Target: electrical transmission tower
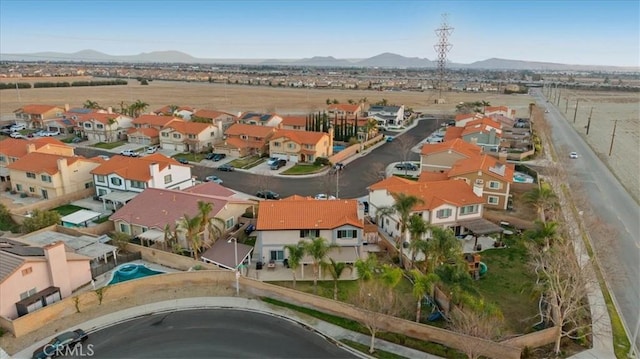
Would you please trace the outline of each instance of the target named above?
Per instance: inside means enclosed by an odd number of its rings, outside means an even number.
[[[446,72],[447,54],[453,45],[448,42],[449,37],[455,28],[449,26],[447,21],[448,15],[448,14],[442,14],[442,25],[437,29],[435,31],[438,38],[438,43],[434,45],[437,55],[437,86],[439,93],[437,102],[443,101],[442,96],[442,90],[445,85]]]

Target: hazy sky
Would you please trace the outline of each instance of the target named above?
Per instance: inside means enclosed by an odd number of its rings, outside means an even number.
[[[494,57],[510,59],[575,64],[640,66],[640,2],[636,0],[591,1],[587,0],[549,1],[536,0],[468,1],[213,1],[56,1],[0,0],[0,53],[28,53],[48,51],[69,52],[91,49],[114,55],[132,55],[149,51],[178,50],[200,58],[300,58],[316,56],[333,56],[337,58],[364,58],[387,52],[413,57],[437,58],[434,47],[438,40],[434,30],[442,25],[442,13],[448,13],[448,23],[454,28],[449,41],[453,45],[448,55],[450,62],[468,63]]]

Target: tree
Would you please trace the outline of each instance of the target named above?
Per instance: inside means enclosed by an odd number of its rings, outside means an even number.
[[[464,304],[453,307],[449,314],[450,320],[449,326],[451,330],[463,334],[482,339],[493,340],[499,338],[503,321],[503,315],[497,306],[482,299],[475,296],[467,295],[464,301]],[[461,344],[463,350],[469,359],[474,359],[479,358],[483,351],[487,350],[490,343],[483,344],[477,341],[463,341]]]
[[[287,250],[288,254],[288,265],[292,272],[293,280],[293,288],[297,287],[296,286],[296,270],[300,267],[301,261],[305,254],[305,243],[303,239],[297,243],[299,244],[291,245],[285,245],[285,249]]]
[[[536,187],[530,191],[525,193],[522,198],[525,203],[530,203],[537,209],[542,221],[546,221],[545,211],[553,207],[557,201],[557,197],[549,185],[542,184],[538,187]]]
[[[390,290],[386,285],[379,281],[372,280],[360,283],[357,294],[351,298],[353,304],[368,311],[363,318],[363,323],[370,333],[371,337],[369,353],[375,353],[375,338],[385,320],[386,316],[395,316],[399,311],[397,298],[394,290]]]
[[[374,255],[368,255],[365,260],[359,259],[355,262],[355,266],[357,273],[357,275],[360,280],[367,281],[373,278],[378,267],[377,257]]]
[[[210,213],[211,213],[214,207],[212,202],[197,201],[198,208],[198,212],[199,224],[198,232],[203,234],[206,230],[209,236],[208,238],[211,244],[215,243],[224,233],[225,222],[221,219],[216,217],[210,217]],[[210,245],[207,242],[206,245]]]
[[[198,260],[198,254],[203,244],[202,232],[200,232],[200,220],[199,216],[190,217],[184,213],[183,217],[178,220],[178,229],[184,233],[185,238],[191,249],[195,260]]]
[[[462,246],[459,240],[455,236],[453,232],[449,229],[445,229],[438,227],[431,228],[432,238],[428,240],[427,260],[427,273],[433,273],[437,267],[451,260],[454,264],[462,262]]]
[[[109,118],[107,119],[108,131],[108,138],[106,142],[112,142],[113,140],[113,125],[118,123],[116,119],[114,118]]]
[[[333,300],[338,300],[338,281],[345,269],[351,270],[351,266],[343,262],[336,262],[333,258],[329,258],[330,262],[321,262],[323,267],[328,271],[332,278],[334,282]]]
[[[61,218],[60,214],[56,211],[44,211],[36,209],[31,212],[31,216],[24,219],[22,226],[22,231],[25,233],[29,233],[46,227],[51,226],[60,222]]]
[[[416,312],[416,322],[420,322],[421,317],[422,299],[427,295],[432,295],[435,285],[439,281],[439,277],[434,273],[425,274],[416,269],[411,271],[411,275],[413,280],[413,288],[412,292],[417,301]]]
[[[546,304],[546,312],[541,314],[555,326],[560,328],[557,335],[554,348],[555,353],[560,353],[561,338],[566,337],[574,340],[583,338],[591,332],[592,323],[601,318],[589,318],[590,310],[587,295],[589,288],[593,288],[597,290],[598,286],[593,269],[588,259],[584,260],[577,259],[572,244],[566,240],[559,239],[553,247],[547,251],[531,248],[531,264],[538,278],[537,282],[543,295],[543,299]]]
[[[552,242],[556,237],[558,233],[558,223],[553,221],[545,222],[539,220],[534,221],[534,228],[525,232],[526,237],[536,242],[538,245],[546,250],[551,246]]]
[[[90,100],[86,100],[83,105],[83,108],[92,109],[102,109],[102,107],[95,101]]]
[[[486,108],[486,107],[490,106],[490,103],[487,101],[483,100],[482,102],[481,100],[482,108],[482,112],[484,115]]]
[[[130,243],[131,239],[131,235],[127,233],[121,232],[113,232],[111,235],[111,240],[114,245],[121,251],[122,251],[126,250],[127,244]]]
[[[426,253],[428,246],[428,242],[423,239],[423,237],[427,232],[429,228],[427,224],[422,218],[421,216],[415,214],[410,217],[408,228],[409,233],[411,241],[410,240],[409,248],[411,252],[411,257],[412,265],[414,265],[416,260],[417,254],[421,252],[425,254],[426,259]]]
[[[397,215],[400,226],[400,232],[398,237],[396,240],[396,244],[399,248],[400,252],[400,263],[401,267],[404,267],[403,252],[404,243],[406,239],[406,233],[410,218],[414,207],[419,204],[424,204],[423,200],[415,196],[397,192],[398,193],[391,193],[395,203],[389,207],[385,207],[378,209],[381,216],[388,215]]]
[[[327,240],[321,237],[317,237],[304,242],[305,253],[312,257],[313,262],[314,282],[314,294],[317,294],[317,280],[319,279],[321,264],[325,259],[330,249],[336,246],[328,243]]]
[[[366,134],[365,136],[366,140],[364,141],[368,141],[370,138],[372,133],[375,133],[377,130],[378,124],[376,120],[371,118],[366,121],[364,129]]]

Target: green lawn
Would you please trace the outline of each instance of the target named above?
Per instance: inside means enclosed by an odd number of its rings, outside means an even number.
[[[86,210],[87,208],[82,207],[69,204],[61,206],[52,209],[53,211],[57,211],[60,215],[61,216],[65,216],[78,211],[84,209]]]
[[[495,303],[501,308],[504,316],[507,331],[514,334],[519,333],[527,333],[532,331],[532,325],[538,321],[537,313],[537,297],[533,297],[530,293],[535,282],[535,278],[527,267],[527,253],[525,248],[518,244],[512,244],[509,248],[492,249],[481,252],[481,261],[487,265],[488,271],[480,280],[473,282],[476,288],[485,299]]]
[[[319,172],[323,170],[325,166],[312,164],[296,164],[291,168],[283,172],[282,173],[282,174],[289,175],[299,175],[315,173]]]
[[[182,158],[186,159],[191,162],[199,162],[205,158],[206,154],[194,153],[181,153],[173,156],[172,157],[176,159],[181,158]]]
[[[266,159],[268,158],[263,158],[257,155],[252,155],[254,156],[248,156],[241,158],[236,159],[228,163],[232,166],[241,169],[248,169],[256,166],[268,160]]]
[[[124,141],[118,141],[114,142],[108,142],[110,143],[100,142],[93,145],[91,146],[94,147],[104,149],[112,149],[126,144],[128,142]]]

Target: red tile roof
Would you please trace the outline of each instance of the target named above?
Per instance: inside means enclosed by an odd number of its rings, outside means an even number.
[[[235,120],[236,116],[226,112],[211,110],[201,109],[192,114],[192,116],[203,118],[211,119],[215,119],[219,117],[226,117],[230,116],[234,118]]]
[[[277,201],[261,201],[259,205],[256,229],[261,230],[288,230],[311,229],[333,229],[345,225],[349,225],[360,228],[363,228],[362,220],[358,218],[358,200],[317,200],[307,197],[290,197]]]
[[[170,116],[166,116],[154,115],[145,114],[135,118],[132,122],[132,124],[145,125],[153,126],[162,127],[166,125],[173,120],[182,120],[178,118]]]
[[[305,116],[282,116],[283,121],[281,123],[282,126],[300,126],[305,127],[307,122],[307,117]]]
[[[353,113],[358,112],[361,106],[360,104],[332,104],[328,106],[329,111],[330,110],[338,110],[346,112],[351,112]]]
[[[131,136],[137,134],[152,138],[159,137],[159,131],[155,128],[130,128],[127,130],[127,134]]]
[[[276,131],[277,129],[273,127],[267,126],[250,125],[246,124],[237,123],[232,125],[226,130],[225,134],[229,136],[236,136],[243,135],[260,138],[265,138]]]
[[[214,128],[212,124],[206,123],[200,123],[181,120],[174,120],[164,126],[164,129],[170,128],[174,130],[183,134],[190,134],[197,135],[205,131],[210,131]]]
[[[465,136],[469,134],[476,133],[485,133],[490,132],[492,128],[496,130],[496,136],[501,138],[502,132],[501,127],[501,123],[497,122],[490,118],[484,118],[480,119],[474,120],[465,124],[463,132],[462,131],[461,136]]]
[[[429,144],[424,144],[421,151],[421,155],[426,155],[436,153],[452,151],[460,154],[466,157],[471,157],[480,154],[482,151],[482,147],[466,142],[459,138],[457,138],[451,141],[446,141],[441,143]]]
[[[316,132],[306,131],[292,130],[278,129],[275,133],[270,139],[270,141],[275,139],[286,138],[300,145],[305,144],[315,145],[319,142],[324,138],[328,138],[328,134],[323,132]]]
[[[58,146],[65,147],[69,147],[69,146],[58,140],[54,138],[48,137],[37,138],[25,140],[26,139],[15,139],[10,137],[0,141],[0,154],[3,154],[9,157],[20,158],[28,153],[27,150],[29,144],[34,144],[36,151],[41,148],[48,145]]]
[[[454,140],[461,137],[464,130],[464,127],[448,127],[446,130],[444,138],[443,138],[445,142]]]
[[[473,192],[472,188],[463,181],[459,180],[453,180],[426,182],[417,182],[393,176],[375,184],[369,187],[369,191],[378,190],[386,190],[388,194],[397,193],[402,193],[420,198],[424,203],[416,205],[413,209],[415,211],[432,210],[446,203],[460,207],[466,205],[484,203],[484,199]],[[389,180],[394,177],[400,180]]]
[[[67,160],[67,165],[71,165],[77,161],[85,161],[93,163],[98,163],[92,160],[81,157],[77,157],[63,156],[51,154],[35,152],[32,152],[25,155],[16,161],[7,165],[7,168],[26,172],[39,173],[45,173],[52,175],[59,173],[58,164],[58,160],[63,158]]]
[[[119,120],[122,116],[121,114],[113,113],[100,113],[96,112],[87,114],[77,115],[77,122],[94,121],[99,122],[105,125],[109,125],[109,120]]]
[[[116,174],[125,179],[147,182],[151,179],[151,172],[149,166],[153,163],[158,163],[160,171],[170,165],[175,166],[187,166],[181,164],[174,159],[170,158],[158,153],[138,158],[117,155],[112,157],[107,161],[90,172],[95,175],[103,175]]]
[[[453,177],[482,171],[482,173],[507,182],[513,182],[513,174],[515,170],[515,164],[507,164],[499,162],[496,158],[485,154],[457,161],[449,171],[449,177]]]
[[[419,175],[418,182],[443,181],[449,179],[448,172],[449,171],[440,172],[436,172],[424,171]]]
[[[30,104],[32,105],[26,105],[19,109],[13,112],[21,112],[29,114],[43,114],[52,110],[57,109],[64,112],[64,108],[58,106],[50,105],[34,104]]]

